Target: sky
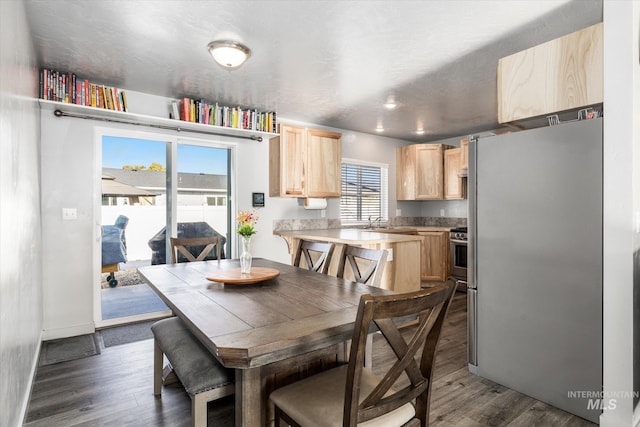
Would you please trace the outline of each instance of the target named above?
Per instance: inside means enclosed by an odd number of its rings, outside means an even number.
[[[102,161],[103,167],[114,168],[120,168],[124,165],[143,165],[148,167],[151,163],[156,162],[166,168],[166,142],[108,136],[104,136],[102,142]],[[178,144],[178,172],[214,174],[227,175],[227,149]]]

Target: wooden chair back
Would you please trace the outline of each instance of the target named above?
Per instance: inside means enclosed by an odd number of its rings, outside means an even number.
[[[319,272],[323,274],[327,274],[334,249],[334,243],[324,243],[307,241],[302,239],[299,242],[293,265],[299,268],[303,256],[308,269],[312,271]]]
[[[349,245],[345,245],[344,249],[341,255],[336,276],[340,278],[344,278],[346,265],[350,266],[355,281],[361,283],[379,287],[381,282],[382,276],[387,258],[387,250],[376,250],[363,248]]]
[[[345,389],[344,426],[353,426],[392,411],[416,399],[416,416],[423,426],[428,424],[429,405],[435,354],[445,317],[456,287],[448,281],[446,285],[409,293],[381,296],[363,295],[360,300],[352,342]],[[397,359],[370,394],[363,399],[359,397],[360,389],[359,385],[362,374],[366,342],[370,327],[375,324],[392,349]],[[405,329],[405,336],[408,331],[413,331],[408,339],[401,333],[393,318],[419,314],[419,323],[415,329]],[[410,385],[401,388],[394,385],[405,373]],[[415,356],[422,350],[419,365]]]
[[[203,261],[215,247],[216,251],[216,259],[220,260],[221,254],[221,236],[209,236],[207,237],[185,238],[170,238],[172,261],[174,264],[178,262],[178,253],[188,260],[186,262]]]

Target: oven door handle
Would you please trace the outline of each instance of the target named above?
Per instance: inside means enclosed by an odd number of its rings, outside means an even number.
[[[450,241],[451,243],[460,244],[465,244],[465,245],[469,242],[466,240],[461,240],[451,239]]]

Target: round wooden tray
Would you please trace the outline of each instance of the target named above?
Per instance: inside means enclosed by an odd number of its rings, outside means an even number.
[[[205,278],[210,281],[233,285],[253,284],[271,279],[277,277],[280,273],[278,270],[270,268],[258,267],[252,267],[250,273],[246,274],[242,274],[239,268],[228,269],[216,271]]]

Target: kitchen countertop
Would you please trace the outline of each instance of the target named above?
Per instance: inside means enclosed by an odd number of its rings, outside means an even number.
[[[401,229],[378,230],[372,231],[373,230],[350,228],[344,228],[342,229],[321,229],[299,230],[275,231],[272,234],[284,237],[347,244],[351,244],[356,243],[360,244],[367,243],[391,243],[420,240],[421,236],[401,234],[397,231]],[[414,227],[407,227],[406,230],[416,230]],[[403,226],[402,230],[406,229]]]

